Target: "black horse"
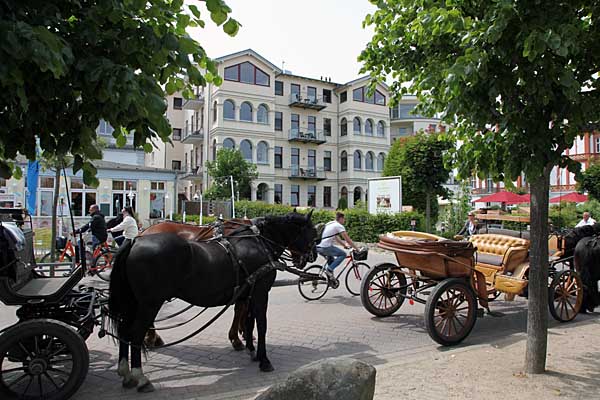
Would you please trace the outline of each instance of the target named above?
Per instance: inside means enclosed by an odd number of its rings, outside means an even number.
[[[600,294],[598,291],[598,282],[600,279],[600,236],[597,235],[583,238],[577,243],[575,250],[574,259],[575,267],[581,277],[584,289],[581,313],[589,312],[593,312],[596,307],[600,305]],[[600,223],[595,225],[600,227]]]
[[[278,260],[286,248],[291,252],[295,262],[313,251],[316,232],[311,220],[312,212],[305,216],[294,212],[283,216],[273,216],[255,219],[253,226],[244,226],[227,236],[227,243],[217,241],[199,242],[187,241],[172,233],[163,233],[139,237],[131,244],[122,247],[115,258],[110,284],[109,314],[112,321],[113,335],[115,328],[120,340],[118,373],[123,377],[123,387],[137,387],[140,392],[153,391],[152,383],[143,374],[141,366],[141,351],[145,333],[152,324],[163,303],[172,298],[179,298],[191,304],[206,307],[222,306],[231,303],[238,285],[242,285],[248,277],[260,270],[262,276],[250,285],[245,285],[240,298],[251,298],[244,337],[247,349],[253,354],[252,329],[256,319],[258,336],[257,353],[253,359],[259,362],[260,371],[273,371],[272,365],[266,355],[266,342],[268,293],[275,280],[277,269],[265,267],[272,265],[272,260]],[[128,363],[129,343],[131,343],[131,372]]]

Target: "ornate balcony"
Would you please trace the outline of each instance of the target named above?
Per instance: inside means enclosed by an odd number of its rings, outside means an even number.
[[[309,143],[322,144],[327,142],[326,138],[324,135],[322,130],[310,130],[291,128],[289,131],[288,141],[292,142],[296,142]]]
[[[320,111],[327,107],[327,104],[323,102],[322,98],[314,96],[309,96],[305,94],[291,93],[289,97],[289,107],[297,107],[307,109],[311,109],[315,110]]]
[[[204,103],[204,95],[202,92],[198,92],[190,99],[185,99],[183,103],[182,108],[186,110],[199,110],[202,106]]]
[[[184,180],[191,180],[195,181],[202,180],[203,176],[203,171],[201,167],[199,166],[193,167],[193,168],[188,166],[185,170],[181,171],[180,174],[179,179]]]
[[[183,136],[181,142],[185,144],[199,144],[203,143],[204,137],[204,132],[203,128],[200,128],[193,131],[189,130],[184,130]]]
[[[292,179],[313,180],[326,180],[325,172],[323,168],[312,167],[308,166],[292,166],[289,171],[288,179]]]

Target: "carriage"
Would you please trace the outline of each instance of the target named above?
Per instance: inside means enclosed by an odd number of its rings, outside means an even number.
[[[397,231],[380,236],[378,247],[394,253],[398,264],[384,263],[375,266],[363,280],[361,288],[361,301],[366,310],[378,317],[390,316],[399,309],[405,300],[425,304],[425,325],[431,339],[444,346],[456,345],[466,338],[474,327],[477,317],[483,315],[483,309],[489,309],[489,304],[503,295],[505,300],[512,301],[518,295],[526,297],[529,267],[529,240],[522,238],[523,232],[495,232],[486,230],[486,233],[475,235],[464,241],[449,240],[432,234],[410,231]],[[583,298],[583,287],[581,278],[574,268],[571,255],[560,235],[552,235],[549,242],[551,251],[549,262],[549,311],[557,321],[566,322],[575,318],[581,307]]]
[[[36,263],[33,246],[33,233],[31,217],[15,214],[15,209],[0,209],[0,301],[7,306],[15,306],[18,321],[0,331],[0,399],[66,399],[72,396],[82,384],[87,374],[89,363],[89,355],[85,341],[92,333],[95,325],[101,322],[100,308],[108,299],[102,290],[80,285],[85,266],[79,265],[69,277],[47,277],[36,272],[36,268],[43,266],[58,266],[66,263]],[[24,223],[21,229],[11,229],[13,216]]]

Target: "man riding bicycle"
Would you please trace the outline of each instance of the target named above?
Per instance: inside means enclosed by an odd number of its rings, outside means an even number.
[[[352,248],[358,251],[359,249],[354,243],[348,235],[344,226],[345,220],[345,215],[341,212],[336,212],[336,219],[326,224],[322,234],[322,240],[317,245],[317,252],[327,258],[328,262],[325,272],[330,280],[335,281],[333,270],[345,259],[346,255],[345,251],[336,247],[333,242],[336,241],[347,249]],[[340,236],[344,239],[343,241],[338,237]]]
[[[106,241],[108,237],[105,219],[104,215],[100,211],[100,207],[96,204],[90,206],[89,211],[91,218],[89,222],[78,229],[74,233],[76,234],[83,233],[91,229],[92,237],[92,247],[95,248]]]

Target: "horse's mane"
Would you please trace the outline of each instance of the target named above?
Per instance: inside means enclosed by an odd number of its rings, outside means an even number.
[[[307,220],[305,215],[298,213],[290,213],[283,215],[269,215],[262,217],[260,217],[253,219],[253,223],[258,224],[287,223],[290,223],[298,225],[306,224]]]

